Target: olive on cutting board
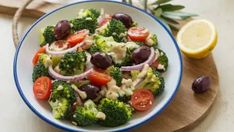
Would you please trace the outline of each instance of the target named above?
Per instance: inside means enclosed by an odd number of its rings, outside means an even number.
[[[208,89],[209,91],[211,80],[210,82],[210,77],[206,76],[200,76],[202,77],[197,77],[199,78],[195,79],[192,85],[192,90],[196,93],[203,93],[207,91]]]

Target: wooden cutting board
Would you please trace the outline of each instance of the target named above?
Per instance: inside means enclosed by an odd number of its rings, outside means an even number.
[[[160,131],[164,132],[175,131],[186,131],[194,127],[204,119],[208,114],[215,100],[219,87],[219,82],[218,75],[215,63],[211,54],[210,56],[204,59],[200,60],[193,60],[183,56],[183,73],[182,82],[177,94],[174,99],[164,111],[157,117],[141,127],[134,130],[136,132],[143,132],[141,131],[151,132]],[[195,94],[191,89],[191,85],[194,79],[201,75],[207,75],[211,77],[211,86],[210,90],[203,94]]]
[[[45,13],[62,5],[56,4],[51,4],[42,0],[34,0],[24,11],[22,15],[23,16],[29,17],[38,18],[44,14]],[[22,6],[22,5],[25,0],[0,0],[0,13],[2,13],[10,15],[14,15],[14,14],[18,8]]]
[[[159,116],[138,128],[132,131],[139,132],[145,131],[148,132],[153,132],[158,131],[162,132],[177,131],[186,131],[194,127],[204,119],[208,114],[215,100],[219,87],[219,82],[218,75],[215,63],[211,54],[210,56],[204,59],[198,60],[193,60],[183,56],[183,76],[181,84],[177,94],[173,100],[169,105]],[[62,6],[57,4],[51,4],[44,2],[39,1],[35,1],[30,4],[24,12],[22,16],[27,16],[37,18],[49,11],[57,7]],[[194,79],[201,75],[205,75],[210,76],[212,81],[210,90],[203,94],[195,94],[191,89],[191,85]],[[22,0],[13,0],[9,1],[5,0],[0,0],[0,12],[9,14],[13,15],[17,8],[22,5]]]

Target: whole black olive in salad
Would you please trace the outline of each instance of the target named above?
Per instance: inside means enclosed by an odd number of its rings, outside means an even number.
[[[196,93],[203,93],[207,91],[209,89],[210,85],[210,77],[206,76],[202,76],[194,80],[194,81],[192,85],[192,90]]]
[[[71,27],[70,24],[67,20],[62,20],[60,21],[56,24],[54,31],[55,35],[55,37],[58,41],[59,40],[64,38],[68,36],[70,32]]]
[[[132,19],[129,15],[122,13],[117,13],[113,15],[112,18],[120,21],[124,24],[126,28],[130,28],[133,24],[133,20]]]
[[[82,86],[81,85],[80,90],[84,91],[87,95],[87,99],[95,99],[98,95],[99,90],[100,92],[100,88],[96,86],[89,84],[87,84]]]
[[[91,56],[91,62],[94,66],[98,68],[105,69],[112,65],[112,61],[111,57],[104,53],[97,52]]]
[[[133,60],[135,64],[139,64],[142,63],[147,60],[151,53],[151,52],[150,48],[146,46],[142,46],[142,47],[135,49],[132,54],[132,60]]]

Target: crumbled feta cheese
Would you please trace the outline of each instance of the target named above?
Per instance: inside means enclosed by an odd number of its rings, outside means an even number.
[[[120,87],[119,88],[116,84],[116,82],[113,78],[111,81],[107,83],[107,88],[108,88],[105,96],[110,99],[113,99],[114,100],[118,98],[119,97]]]
[[[163,56],[165,54],[162,52],[161,51],[160,56]]]
[[[103,120],[107,119],[106,118],[106,117],[105,113],[101,112],[99,112],[96,114],[96,118]]]
[[[72,121],[71,123],[77,126],[78,124],[76,122]]]
[[[133,83],[131,79],[123,79],[122,82],[122,86],[120,87],[119,88],[116,84],[116,82],[113,78],[107,85],[108,89],[105,96],[108,98],[112,99],[116,99],[120,96],[128,95],[126,96],[128,96],[133,94],[134,86],[133,88]]]
[[[57,89],[58,90],[63,90],[63,86],[61,85],[59,85]]]
[[[107,90],[107,89],[104,85],[101,89],[101,91],[99,93],[103,96],[106,94]]]
[[[106,97],[110,99],[116,100],[119,96],[118,93],[114,92],[115,91],[108,90],[106,94]]]
[[[78,92],[80,96],[82,99],[86,99],[87,97],[87,96],[86,92],[82,91],[78,89]]]
[[[79,95],[82,99],[86,99],[87,97],[87,96],[86,92],[80,90],[74,85],[72,85],[73,89],[75,89],[75,90]]]
[[[121,63],[123,59],[126,55],[127,48],[126,47],[124,43],[110,43],[111,47],[112,45],[111,52],[108,54],[111,55],[115,63]]]
[[[125,33],[120,33],[119,37],[120,36],[121,37],[125,37],[127,34],[127,32],[123,32]]]
[[[87,17],[86,20],[92,20],[92,18],[91,17]]]
[[[113,32],[112,35],[117,35],[117,33],[115,32]]]
[[[152,38],[152,34],[150,34],[146,39],[145,44],[149,46],[151,46],[155,43],[154,42]]]
[[[165,70],[165,66],[161,64],[158,64],[157,68],[163,70]]]
[[[128,95],[132,95],[133,94],[134,86],[133,88],[133,83],[132,79],[123,79],[122,82],[121,90],[125,93],[124,94],[128,96]]]

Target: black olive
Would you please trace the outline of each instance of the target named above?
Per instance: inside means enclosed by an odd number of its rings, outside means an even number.
[[[134,50],[132,54],[132,60],[133,60],[135,64],[139,64],[142,63],[148,59],[151,53],[151,51],[149,47],[145,46],[141,46],[141,47]]]
[[[71,27],[69,22],[66,20],[62,20],[60,21],[56,24],[54,32],[55,34],[55,38],[58,40],[62,39],[68,36],[70,32]]]
[[[133,24],[133,20],[132,19],[129,15],[121,13],[117,13],[113,15],[112,18],[120,21],[124,24],[126,28],[130,28]]]
[[[104,53],[97,52],[91,56],[91,62],[94,66],[98,68],[105,69],[112,65],[112,60],[110,56]]]
[[[196,93],[203,93],[207,91],[209,89],[210,85],[210,78],[207,76],[202,76],[194,80],[194,81],[192,85],[192,90]]]
[[[81,85],[80,90],[81,90],[85,92],[86,92],[87,96],[87,99],[95,99],[98,95],[99,90],[100,92],[100,88],[96,86],[89,84],[87,84],[82,86]]]

